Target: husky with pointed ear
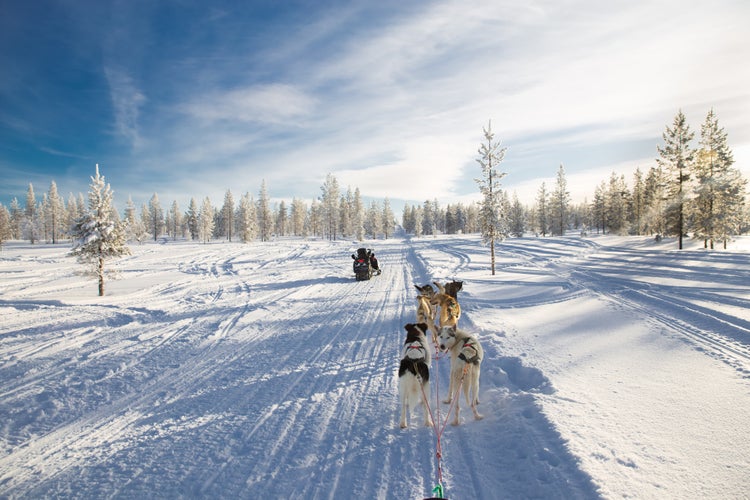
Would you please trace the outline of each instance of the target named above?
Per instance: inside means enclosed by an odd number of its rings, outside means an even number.
[[[445,287],[438,282],[434,282],[440,291],[434,295],[430,303],[440,308],[438,327],[451,326],[456,327],[461,314],[461,308],[457,300],[457,299],[446,293]]]
[[[421,403],[424,408],[424,425],[430,427],[434,426],[430,413],[428,405],[430,394],[429,380],[432,355],[426,335],[428,327],[426,323],[410,324],[405,325],[407,334],[402,351],[399,372],[400,418],[399,424],[402,429],[407,427],[407,414],[410,416],[413,409]]]
[[[481,362],[484,356],[483,349],[478,340],[473,336],[453,326],[441,327],[438,339],[438,347],[441,351],[450,353],[451,363],[448,398],[443,403],[450,404],[455,396],[455,417],[451,425],[460,425],[460,400],[459,387],[462,387],[466,402],[472,409],[475,419],[479,420],[483,418],[476,408],[479,402],[478,397]]]

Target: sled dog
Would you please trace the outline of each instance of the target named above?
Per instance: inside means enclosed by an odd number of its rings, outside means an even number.
[[[455,396],[455,417],[451,425],[460,425],[460,395],[458,391],[461,385],[466,402],[471,406],[475,419],[479,420],[483,418],[476,407],[479,402],[478,397],[481,361],[484,355],[483,350],[478,340],[473,336],[453,326],[445,326],[440,329],[438,340],[439,350],[450,353],[451,365],[448,397],[443,403],[450,404]]]
[[[428,284],[422,285],[424,286],[419,286],[415,284],[414,286],[418,291],[420,296],[422,296],[426,297],[430,299],[435,295],[435,291],[432,285]]]
[[[460,290],[461,292],[463,282],[454,280],[453,281],[444,285],[444,293],[449,295],[455,299],[457,299],[457,295]],[[441,291],[442,292],[440,285],[436,283]]]
[[[434,294],[431,300],[432,304],[437,306],[440,308],[439,319],[438,323],[441,328],[445,326],[451,326],[456,327],[461,314],[461,308],[456,298],[446,293],[445,287],[437,282],[434,282],[439,289],[439,293]]]
[[[416,318],[417,324],[425,324],[430,331],[433,344],[437,344],[437,336],[438,332],[434,322],[434,317],[435,313],[434,306],[431,305],[429,298],[421,295],[417,297],[417,305]]]
[[[399,370],[400,418],[399,424],[402,429],[407,427],[407,414],[411,415],[413,409],[421,403],[424,409],[424,425],[431,427],[433,423],[428,406],[430,394],[429,378],[432,354],[427,340],[426,333],[428,326],[424,323],[414,324],[410,323],[404,326],[407,333],[402,352]]]

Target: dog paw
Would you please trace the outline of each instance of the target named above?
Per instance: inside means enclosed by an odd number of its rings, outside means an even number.
[[[459,420],[455,420],[451,422],[451,425],[454,426],[458,426],[460,425],[460,421]]]
[[[405,423],[400,423],[400,425],[399,425],[401,429],[403,429],[407,428],[407,424]]]
[[[434,427],[434,424],[432,420],[429,420],[424,423],[425,427]]]
[[[482,415],[477,413],[477,414],[474,415],[476,421],[477,420],[481,420],[485,417]]]
[[[449,399],[444,399],[443,402],[445,404],[450,404],[452,402],[452,398],[447,398]]]

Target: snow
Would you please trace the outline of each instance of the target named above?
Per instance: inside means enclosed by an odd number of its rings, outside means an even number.
[[[476,235],[366,241],[377,253],[384,273],[366,282],[355,282],[349,256],[360,243],[289,239],[255,244],[166,242],[130,246],[132,254],[109,264],[122,278],[107,282],[107,295],[99,298],[96,282],[84,277],[66,245],[6,244],[0,261],[0,497],[141,498],[428,498],[438,479],[435,430],[421,426],[421,408],[413,412],[408,430],[398,429],[397,372],[405,325],[416,318],[415,284],[463,279],[461,327],[477,335],[485,348],[480,389],[481,422],[465,406],[460,427],[446,426],[441,437],[443,486],[447,498],[746,498],[750,487],[750,239],[731,242],[728,250],[704,250],[693,242],[680,252],[673,240],[607,236],[509,239],[498,247],[497,275],[489,274],[489,251]],[[448,358],[433,361],[433,394],[447,391]],[[431,401],[443,424],[448,407]]]

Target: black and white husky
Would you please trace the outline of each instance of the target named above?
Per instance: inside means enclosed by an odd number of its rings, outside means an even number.
[[[438,346],[441,351],[450,353],[451,361],[449,391],[448,396],[444,403],[451,403],[455,396],[455,417],[451,425],[460,425],[460,402],[459,387],[462,387],[466,401],[472,409],[475,419],[479,420],[483,418],[476,408],[479,402],[478,397],[481,361],[484,356],[483,349],[476,337],[453,326],[445,326],[440,329],[438,337]]]
[[[399,372],[399,390],[401,407],[400,420],[400,428],[407,428],[407,413],[411,415],[412,410],[421,403],[424,409],[424,425],[431,427],[433,424],[428,405],[430,394],[429,380],[432,355],[426,335],[428,327],[427,323],[409,324],[405,325],[407,334],[402,351]]]

